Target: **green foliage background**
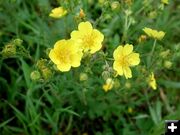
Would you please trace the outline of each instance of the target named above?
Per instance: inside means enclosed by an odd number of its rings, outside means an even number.
[[[180,2],[177,0],[169,0],[169,4],[162,7],[160,0],[135,0],[130,6],[123,0],[117,2],[121,3],[117,9],[112,9],[112,4],[115,0],[106,0],[102,3],[95,0],[0,0],[0,50],[3,50],[5,45],[10,44],[15,44],[14,40],[18,38],[22,40],[21,46],[18,52],[13,55],[10,53],[8,57],[4,57],[2,51],[0,58],[0,135],[61,135],[59,134],[75,135],[87,134],[92,135],[159,135],[164,133],[164,120],[169,119],[180,119],[180,107],[179,103],[180,99],[180,61]],[[37,69],[36,62],[42,58],[48,59],[47,66],[50,70],[52,67],[47,54],[48,48],[52,48],[56,41],[64,38],[68,39],[72,30],[76,29],[79,22],[85,20],[92,21],[94,27],[101,31],[105,37],[103,44],[104,50],[94,55],[96,60],[84,61],[81,66],[66,73],[54,71],[52,77],[38,81],[32,81],[30,77],[31,72]],[[115,88],[108,92],[105,92],[101,89],[104,82],[102,75],[104,62],[101,58],[101,53],[107,54],[111,58],[114,50],[118,44],[131,43],[135,46],[135,50],[141,55],[141,64],[133,69],[133,78],[127,80],[123,77],[117,78],[120,83],[120,88]],[[162,41],[157,42],[156,48],[153,57],[154,63],[149,69],[147,66],[148,53],[151,51],[153,40],[149,39],[140,43],[137,41],[140,35],[143,34],[142,28],[147,27],[165,31],[166,35]],[[62,18],[58,19],[54,19],[49,17],[50,10],[60,5],[68,9],[68,14]],[[155,74],[158,86],[158,90],[152,90],[147,84],[146,78],[152,70]],[[125,10],[132,12],[129,18],[131,25],[125,32]],[[84,11],[87,17],[82,20],[77,16],[81,7]],[[81,82],[78,75],[85,72],[88,76],[88,80]],[[160,57],[160,53],[169,49],[171,53],[165,58]],[[168,69],[163,63],[168,60],[172,62],[172,67]],[[133,112],[128,112],[128,108],[132,108]],[[107,63],[111,66],[111,61]],[[157,15],[152,16],[153,12]],[[126,31],[126,36],[123,35]]]

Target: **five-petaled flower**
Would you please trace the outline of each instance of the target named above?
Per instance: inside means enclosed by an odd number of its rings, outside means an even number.
[[[139,64],[140,62],[139,54],[138,53],[134,53],[133,50],[133,45],[126,44],[124,47],[122,46],[117,47],[114,52],[113,55],[115,62],[114,60],[113,67],[116,72],[117,70],[117,74],[121,76],[124,75],[126,79],[130,78],[132,77],[132,73],[130,67],[130,66],[134,66]]]
[[[161,31],[154,30],[150,28],[145,27],[143,30],[148,36],[158,40],[163,40],[161,39],[165,36],[165,32]]]
[[[92,54],[96,52],[101,49],[102,45],[102,42],[104,38],[104,35],[96,29],[93,29],[93,28],[90,22],[86,21],[88,22],[81,22],[78,26],[78,30],[74,30],[71,34],[71,39],[75,40],[79,45],[80,43],[81,49],[85,52],[90,51],[91,55]]]
[[[51,14],[50,12],[49,16],[55,18],[60,18],[67,14],[67,10],[62,7],[59,7],[52,9]]]
[[[149,86],[154,90],[158,89],[157,88],[156,80],[154,76],[154,73],[152,71],[150,75],[149,74],[148,82]]]
[[[81,50],[80,52],[79,46],[72,40],[60,40],[56,42],[53,49],[52,48],[49,54],[50,59],[56,64],[58,69],[63,72],[68,71],[70,70],[71,66],[74,67],[79,67],[80,65],[81,59],[83,54]]]

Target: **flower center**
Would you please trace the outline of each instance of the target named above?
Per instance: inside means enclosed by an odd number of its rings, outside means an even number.
[[[58,56],[59,61],[65,64],[65,63],[69,63],[70,61],[70,56],[68,52],[64,50],[63,49],[60,53],[59,51],[57,58]]]
[[[84,46],[83,44],[84,48],[84,49],[88,49],[89,50],[94,44],[94,36],[92,34],[88,34],[86,35],[85,35],[83,39],[83,42]]]
[[[128,57],[126,56],[122,56],[119,61],[122,66],[129,66],[130,65],[128,61]]]

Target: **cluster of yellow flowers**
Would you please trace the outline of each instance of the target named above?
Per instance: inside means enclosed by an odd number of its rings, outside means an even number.
[[[98,30],[93,28],[91,23],[88,21],[84,22],[80,22],[78,26],[78,30],[75,30],[71,32],[70,36],[71,38],[67,40],[63,39],[56,42],[53,49],[50,50],[49,56],[50,58],[57,67],[59,70],[63,72],[68,71],[73,67],[79,67],[84,53],[88,53],[93,54],[100,50],[102,46],[102,43],[104,39],[104,35],[99,31]],[[123,45],[119,45],[114,51],[113,56],[114,59],[113,68],[117,73],[117,75],[123,76],[124,75],[126,79],[131,78],[132,76],[132,72],[130,68],[130,67],[138,65],[140,62],[140,58],[139,53],[135,53],[133,50],[133,45],[131,44],[127,44]],[[163,31],[160,31],[154,30],[150,28],[145,27],[143,30],[147,35],[148,36],[155,39],[156,40],[162,40],[165,34]],[[57,18],[64,16],[68,12],[62,7],[57,8],[53,9],[49,16]],[[103,90],[107,91],[113,88],[114,80],[113,82],[112,78],[108,78],[103,86]],[[156,81],[154,77],[154,73],[151,73],[148,80],[149,85],[154,89],[158,88],[157,87],[156,85]],[[80,11],[83,12],[83,10]]]
[[[93,28],[90,22],[81,22],[78,26],[78,30],[76,30],[72,31],[71,35],[71,39],[67,40],[60,40],[56,42],[53,49],[52,48],[49,54],[50,59],[56,64],[58,69],[61,71],[68,71],[72,68],[70,67],[79,67],[83,54],[84,53],[89,51],[92,54],[96,52],[101,49],[102,45],[102,42],[104,38],[103,34],[96,29],[93,29]]]

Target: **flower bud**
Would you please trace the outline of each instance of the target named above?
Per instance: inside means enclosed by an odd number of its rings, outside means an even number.
[[[41,70],[46,68],[47,66],[47,59],[41,59],[39,60],[38,60],[36,65],[37,67],[37,68]]]
[[[133,2],[132,0],[124,0],[125,3],[129,6],[131,6]]]
[[[20,46],[21,45],[22,45],[23,40],[22,40],[18,38],[12,41],[14,45]]]
[[[128,107],[128,113],[131,113],[129,114],[133,113],[133,109],[130,107]]]
[[[111,3],[111,9],[114,10],[118,9],[120,7],[120,3],[117,1],[115,1]]]
[[[172,62],[170,61],[165,61],[164,63],[164,67],[168,69],[170,69],[172,66]]]
[[[104,4],[105,0],[98,0],[99,4]]]
[[[88,79],[88,75],[85,73],[80,73],[79,80],[82,81],[86,81]]]
[[[110,77],[110,72],[107,71],[103,71],[102,74],[103,79],[106,80]]]
[[[1,53],[4,58],[8,58],[14,56],[16,53],[16,46],[12,44],[9,44],[5,45],[5,46],[1,52]]]
[[[130,16],[132,13],[132,11],[130,10],[125,10],[125,14],[128,16]]]
[[[167,58],[167,57],[170,53],[170,52],[169,48],[168,50],[161,52],[160,55],[162,58]]]
[[[161,3],[165,4],[169,4],[169,0],[161,0]]]
[[[130,82],[126,82],[125,85],[126,88],[129,89],[131,88],[131,83]]]
[[[41,70],[43,78],[46,80],[50,79],[52,76],[52,72],[49,68],[45,68]]]
[[[36,70],[32,72],[31,71],[30,78],[35,81],[39,80],[41,76],[39,71]]]
[[[80,9],[79,16],[80,18],[84,18],[86,15],[83,10],[84,9]]]
[[[140,43],[146,41],[147,37],[146,35],[141,35],[138,39],[139,44]]]
[[[153,19],[157,17],[157,12],[155,11],[151,11],[148,16],[149,16],[149,18]]]
[[[118,79],[115,79],[114,82],[114,88],[117,89],[120,87],[120,83]]]

